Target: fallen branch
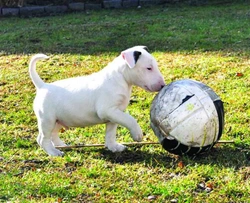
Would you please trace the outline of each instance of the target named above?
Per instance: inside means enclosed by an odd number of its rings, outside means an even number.
[[[81,144],[77,145],[61,146],[56,146],[57,149],[71,149],[76,148],[93,147],[105,147],[105,145],[103,144]],[[157,142],[132,142],[128,143],[121,143],[126,146],[145,145],[158,145],[161,143]],[[232,140],[221,140],[220,142],[220,140],[216,143],[219,144],[230,144],[235,142]]]
[[[236,143],[232,140],[219,140],[219,142],[218,140],[216,144],[232,144]]]

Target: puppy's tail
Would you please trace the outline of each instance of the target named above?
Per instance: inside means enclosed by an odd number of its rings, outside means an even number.
[[[39,60],[44,59],[48,59],[49,57],[43,54],[38,54],[34,55],[31,59],[31,60],[29,64],[29,74],[36,88],[37,89],[41,88],[44,84],[44,82],[39,76],[36,71],[36,62]]]

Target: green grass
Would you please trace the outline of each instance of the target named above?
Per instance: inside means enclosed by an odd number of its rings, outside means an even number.
[[[250,184],[250,90],[250,46],[250,18],[249,1],[240,1],[243,3],[194,7],[182,5],[136,9],[92,11],[67,15],[41,18],[2,18],[0,22],[0,202],[149,202],[148,197],[153,195],[154,202],[169,202],[174,199],[180,202],[249,202]],[[88,74],[100,70],[118,55],[120,51],[138,44],[147,45],[157,60],[166,82],[187,78],[198,80],[212,87],[220,96],[224,102],[226,114],[223,140],[234,140],[235,144],[221,144],[205,155],[193,158],[176,156],[167,152],[160,146],[152,145],[132,147],[121,153],[112,153],[102,148],[89,148],[67,151],[65,157],[49,157],[39,148],[36,139],[38,133],[36,119],[31,106],[35,95],[35,89],[28,75],[28,65],[31,55],[42,52],[50,56],[49,61],[39,62],[37,69],[42,78],[48,82],[70,77]],[[128,110],[138,121],[145,134],[144,141],[158,141],[150,127],[149,111],[151,102],[155,95],[135,87]],[[89,143],[104,143],[104,125],[81,129],[72,129],[61,134],[62,139],[70,144]],[[123,143],[132,141],[128,129],[118,127],[118,140]],[[202,184],[213,190],[207,192]]]

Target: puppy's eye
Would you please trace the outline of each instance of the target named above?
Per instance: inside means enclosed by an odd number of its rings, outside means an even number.
[[[150,67],[148,67],[147,70],[152,70],[152,68]]]

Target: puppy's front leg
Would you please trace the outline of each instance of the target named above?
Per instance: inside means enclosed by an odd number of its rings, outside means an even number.
[[[123,151],[126,147],[123,145],[116,142],[116,133],[117,127],[118,125],[114,123],[109,122],[109,123],[106,124],[106,129],[105,142],[105,146],[110,150],[113,152],[119,152]]]
[[[107,115],[107,118],[110,122],[119,124],[125,127],[130,130],[130,132],[134,141],[138,141],[138,142],[142,140],[143,134],[141,129],[137,122],[133,117],[126,113],[118,109],[113,109],[109,111]]]

